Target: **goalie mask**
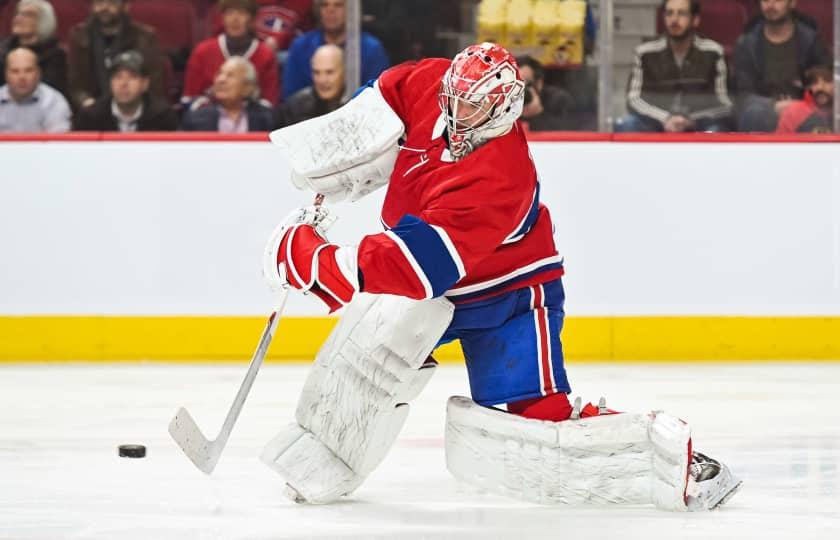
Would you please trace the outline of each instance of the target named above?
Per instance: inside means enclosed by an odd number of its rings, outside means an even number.
[[[514,58],[504,47],[491,43],[469,46],[456,56],[442,78],[439,96],[439,104],[446,121],[450,152],[455,159],[460,159],[488,140],[508,133],[522,112],[525,87]]]

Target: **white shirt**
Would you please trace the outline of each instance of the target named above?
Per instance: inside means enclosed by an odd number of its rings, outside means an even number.
[[[10,94],[8,85],[0,86],[0,132],[62,133],[71,130],[71,111],[67,102],[60,92],[43,83],[39,83],[34,92],[29,96],[19,101],[15,101]]]
[[[111,106],[112,115],[116,118],[120,132],[137,132],[137,123],[142,115],[143,111],[143,105],[141,102],[135,113],[130,116],[123,115],[116,103],[112,99]]]

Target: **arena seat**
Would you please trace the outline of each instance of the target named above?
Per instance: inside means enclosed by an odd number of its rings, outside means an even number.
[[[796,9],[815,20],[817,24],[817,29],[820,40],[829,51],[833,50],[833,41],[834,37],[833,24],[833,3],[829,0],[798,0]]]
[[[190,49],[195,43],[195,36],[196,14],[191,2],[184,0],[133,0],[128,5],[128,11],[133,19],[150,26],[155,29],[162,48],[166,50],[177,49]]]
[[[727,56],[731,54],[738,37],[742,34],[745,26],[748,21],[748,11],[741,3],[730,0],[704,0],[702,4],[698,33],[721,44]],[[662,9],[657,12],[657,30],[661,35],[665,30]]]

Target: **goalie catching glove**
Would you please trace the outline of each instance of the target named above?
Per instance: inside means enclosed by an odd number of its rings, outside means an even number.
[[[324,207],[314,206],[299,209],[291,213],[273,232],[266,246],[263,269],[264,276],[272,289],[291,287],[314,295],[327,305],[331,314],[348,303],[359,289],[358,271],[355,246],[341,246],[327,242],[325,233],[335,220]]]

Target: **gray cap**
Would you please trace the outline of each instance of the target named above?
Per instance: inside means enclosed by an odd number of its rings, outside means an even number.
[[[120,53],[111,59],[110,74],[112,75],[122,68],[127,69],[135,73],[143,76],[147,75],[143,57],[140,52],[133,50],[128,50]]]

